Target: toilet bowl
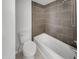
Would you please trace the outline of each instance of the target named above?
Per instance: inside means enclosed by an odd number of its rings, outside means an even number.
[[[30,41],[29,41],[25,43],[24,43],[23,47],[23,51],[24,59],[34,59],[34,56],[36,52],[36,44],[34,42]]]
[[[31,40],[28,36],[27,38],[27,35],[24,33],[20,33],[20,37],[21,45],[20,46],[23,52],[23,56],[25,56],[22,58],[27,59],[34,59],[34,56],[36,52],[36,44],[32,41]]]

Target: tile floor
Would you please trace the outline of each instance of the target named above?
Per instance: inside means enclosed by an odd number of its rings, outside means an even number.
[[[37,51],[35,55],[35,59],[44,59],[44,58],[38,50],[37,48]],[[16,54],[16,59],[23,59],[23,55],[21,51],[20,53]]]

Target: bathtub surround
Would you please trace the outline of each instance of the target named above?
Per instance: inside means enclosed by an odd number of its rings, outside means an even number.
[[[20,44],[19,33],[26,32],[26,37],[28,37],[29,41],[31,39],[31,35],[32,29],[31,24],[32,26],[31,19],[32,21],[31,17],[32,19],[31,14],[31,3],[32,5],[31,0],[16,0],[16,51],[18,51]]]
[[[46,8],[45,12],[47,12],[46,15],[47,18],[46,19],[47,23],[46,21],[46,33],[47,33],[59,39],[64,42],[68,43],[68,44],[72,45],[72,43],[75,39],[76,41],[76,35],[75,37],[76,33],[76,29],[75,26],[76,28],[76,23],[74,23],[75,21],[73,20],[77,20],[73,17],[77,15],[74,15],[73,2],[73,0],[69,0],[71,1],[67,1],[63,3],[62,2],[57,5],[57,4],[53,6],[51,5],[50,5]]]
[[[44,32],[45,32],[45,25],[44,22],[45,24],[44,13],[44,9],[40,7],[42,7],[42,5],[40,5],[34,2],[32,2],[32,27],[33,31],[32,29],[33,37]]]
[[[35,36],[41,33],[45,33],[44,32],[50,35],[55,37],[64,42],[73,46],[74,46],[74,45],[73,41],[78,39],[76,38],[77,34],[77,29],[76,25],[77,27],[76,23],[77,19],[76,18],[76,6],[75,8],[76,2],[75,1],[77,0],[68,0],[64,2],[62,2],[62,0],[58,1],[56,1],[51,3],[47,5],[43,5],[43,6],[39,4],[32,4],[33,12],[32,10],[33,14],[31,15],[33,15],[32,19],[33,17],[33,36]],[[39,15],[44,14],[41,16]],[[39,26],[40,24],[41,26],[42,27]],[[42,21],[44,22],[41,22]]]

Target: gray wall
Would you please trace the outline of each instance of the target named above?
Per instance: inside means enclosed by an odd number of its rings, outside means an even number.
[[[67,0],[69,1],[64,2],[66,3],[58,2],[55,4],[56,3],[47,6],[45,10],[46,14],[45,13],[46,17],[47,18],[45,18],[47,22],[46,21],[46,26],[45,30],[46,28],[45,32],[51,35],[52,36],[53,36],[64,42],[65,42],[71,45],[74,43],[72,43],[74,39],[75,41],[76,39],[76,23],[74,23],[74,20],[76,20],[74,17],[74,13],[73,4],[73,0]]]
[[[19,33],[26,33],[26,38],[30,40],[33,40],[31,39],[32,35],[31,37],[32,33],[31,35],[32,31],[31,29],[32,29],[31,25],[33,24],[31,23],[32,21],[31,17],[32,19],[31,14],[31,0],[16,0],[16,52],[17,52],[20,45],[20,42]]]
[[[62,4],[62,0],[61,1],[53,2],[49,4],[44,6],[40,5],[39,7],[38,3],[35,7],[34,5],[32,11],[33,9],[33,34],[38,33],[36,35],[44,32],[47,33],[52,36],[57,38],[62,41],[71,45],[74,43],[72,43],[75,39],[76,41],[76,17],[74,16],[76,16],[74,7],[75,5],[75,0],[69,0],[63,3]],[[41,25],[41,27],[37,26],[40,25]],[[42,21],[43,21],[45,22],[41,22]],[[40,16],[41,14],[41,18]],[[41,24],[43,23],[43,25]],[[40,31],[37,31],[38,30]]]
[[[33,26],[32,31],[33,31],[32,34],[34,36],[42,33],[45,32],[45,26],[44,22],[45,24],[44,15],[44,9],[40,6],[42,5],[36,4],[34,1],[32,4],[32,22],[33,20],[32,25]]]
[[[2,4],[2,59],[15,59],[15,0],[1,0],[3,1]]]

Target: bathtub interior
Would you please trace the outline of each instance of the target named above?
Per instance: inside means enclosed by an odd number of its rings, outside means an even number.
[[[61,56],[65,58],[66,59],[73,59],[74,57],[75,56],[76,56],[75,52],[73,52],[71,46],[68,46],[70,45],[63,43],[65,42],[60,41],[57,39],[45,33],[41,33],[43,34],[37,35],[38,36],[34,37],[34,40],[36,40],[36,42],[41,43],[48,47],[49,48],[53,51],[54,51],[60,55]]]

